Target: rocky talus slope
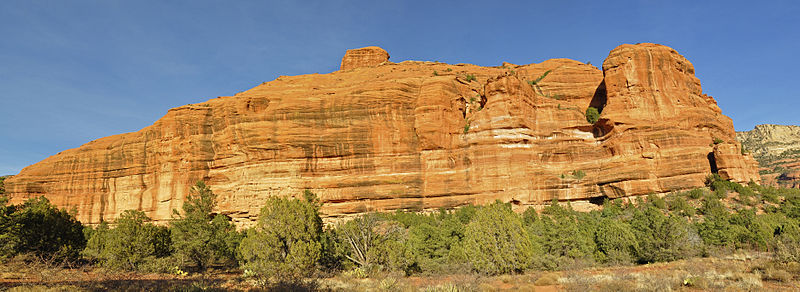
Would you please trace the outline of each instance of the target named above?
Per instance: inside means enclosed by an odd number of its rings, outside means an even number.
[[[760,165],[760,172],[762,175],[762,181],[765,185],[800,188],[800,126],[790,126],[765,124],[755,126],[753,130],[749,131],[737,132],[736,136],[744,148],[744,152],[751,152]]]
[[[375,46],[346,52],[339,71],[328,74],[284,76],[235,95],[174,108],[154,124],[139,131],[103,138],[55,155],[26,168],[5,182],[12,203],[43,194],[60,206],[77,206],[79,220],[88,223],[112,220],[125,209],[140,209],[156,220],[169,220],[172,210],[180,207],[191,184],[204,179],[219,196],[219,211],[232,217],[240,226],[252,223],[267,196],[300,196],[305,188],[321,197],[323,218],[330,220],[364,212],[402,209],[417,210],[453,207],[501,200],[522,208],[557,200],[592,201],[699,187],[712,171],[738,182],[759,181],[755,159],[741,154],[731,119],[723,114],[712,97],[703,94],[692,64],[672,48],[654,44],[621,45],[610,52],[601,69],[570,59],[553,59],[537,64],[490,67],[417,61],[390,62],[387,52]],[[599,121],[588,123],[584,114],[589,106],[600,109]],[[544,76],[534,87],[528,83]]]

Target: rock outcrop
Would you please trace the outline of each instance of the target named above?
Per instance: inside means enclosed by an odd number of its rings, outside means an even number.
[[[340,67],[341,71],[364,67],[374,67],[387,62],[390,56],[386,51],[379,47],[372,46],[358,49],[347,50],[343,58]]]
[[[745,152],[751,152],[760,165],[760,170],[763,184],[771,186],[792,187],[796,188],[800,187],[800,126],[790,126],[765,124],[755,126],[753,130],[749,131],[737,132],[736,136],[743,146]]]
[[[156,220],[169,220],[172,209],[180,207],[191,184],[204,179],[219,196],[219,211],[232,217],[240,226],[252,223],[267,196],[300,196],[305,188],[319,194],[322,204],[321,214],[328,220],[369,211],[437,209],[502,200],[520,207],[541,205],[551,200],[592,201],[699,187],[713,170],[730,179],[742,182],[759,179],[753,157],[739,153],[731,119],[723,115],[712,98],[703,94],[691,63],[669,47],[651,44],[623,45],[613,50],[603,65],[604,70],[574,60],[556,59],[537,64],[490,67],[410,61],[391,63],[382,48],[368,48],[348,51],[342,62],[342,70],[333,73],[283,77],[238,94],[172,109],[160,120],[138,132],[107,137],[58,154],[26,168],[5,183],[13,202],[43,194],[60,206],[77,206],[79,219],[87,224],[113,219],[125,209],[140,209]],[[592,125],[583,114],[590,105],[601,110],[600,119]],[[528,83],[550,72],[534,86]]]

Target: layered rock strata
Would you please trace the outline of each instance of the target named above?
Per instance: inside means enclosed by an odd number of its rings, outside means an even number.
[[[674,50],[657,44],[623,45],[611,51],[602,69],[573,60],[558,59],[522,66],[507,64],[497,67],[410,61],[391,63],[383,50],[375,47],[348,51],[342,62],[342,70],[333,73],[282,77],[238,94],[171,109],[164,117],[138,132],[107,137],[67,150],[26,168],[6,182],[7,191],[15,202],[43,194],[60,206],[77,206],[79,220],[88,223],[112,220],[125,209],[140,209],[156,220],[169,220],[172,210],[180,207],[191,184],[204,179],[219,196],[219,211],[232,217],[240,225],[250,225],[269,196],[300,196],[305,188],[317,193],[322,203],[321,214],[328,220],[370,211],[436,209],[502,200],[521,207],[541,205],[553,199],[594,201],[699,187],[713,170],[729,179],[742,182],[759,180],[753,156],[740,154],[731,119],[723,115],[713,99],[703,94],[692,64]],[[592,125],[583,115],[590,105],[601,110],[600,119]],[[534,86],[528,83],[550,72]]]
[[[800,126],[764,124],[755,126],[753,130],[747,131],[737,132],[736,136],[743,146],[743,152],[751,152],[760,165],[760,171],[763,184],[776,187],[785,187],[800,188]]]

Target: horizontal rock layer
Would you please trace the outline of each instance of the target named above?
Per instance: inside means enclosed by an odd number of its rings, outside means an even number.
[[[736,136],[744,148],[744,152],[751,152],[760,165],[760,170],[763,185],[786,187],[800,188],[800,126],[763,124],[755,126],[753,130],[749,131],[737,132]]]
[[[712,98],[703,94],[692,64],[669,47],[651,44],[622,45],[611,52],[601,69],[565,58],[521,66],[506,63],[500,67],[408,61],[394,64],[383,59],[378,47],[344,57],[341,71],[280,78],[235,95],[171,109],[162,119],[137,132],[103,138],[58,154],[28,167],[5,183],[13,202],[44,194],[59,206],[77,206],[79,220],[88,223],[112,220],[125,209],[140,209],[156,220],[169,220],[172,210],[180,207],[190,186],[202,179],[219,195],[219,211],[232,217],[241,226],[250,225],[269,196],[300,196],[308,188],[320,196],[323,216],[328,220],[365,212],[403,209],[416,210],[453,207],[502,200],[520,207],[540,205],[553,200],[589,200],[659,193],[701,186],[712,170],[733,181],[759,181],[754,158],[740,154],[731,119],[723,115]],[[600,119],[591,125],[583,115],[589,105],[601,109]],[[528,83],[546,74],[535,86]]]

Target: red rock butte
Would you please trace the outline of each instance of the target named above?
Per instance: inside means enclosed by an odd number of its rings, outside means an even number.
[[[164,117],[140,131],[103,138],[57,154],[28,167],[5,182],[12,204],[42,194],[59,206],[78,208],[78,219],[89,224],[113,220],[125,209],[139,209],[157,221],[170,220],[173,209],[179,209],[193,183],[203,179],[219,197],[218,212],[229,215],[240,226],[251,225],[268,196],[301,196],[306,188],[317,194],[322,202],[321,215],[328,221],[369,211],[425,210],[499,201],[512,202],[517,209],[545,204],[552,200],[582,202],[667,192],[703,186],[705,178],[714,171],[735,182],[759,181],[755,159],[741,153],[731,119],[723,114],[713,98],[703,94],[692,64],[670,47],[653,44],[625,45],[614,48],[604,62],[602,71],[591,65],[568,59],[552,59],[538,64],[483,67],[467,64],[409,61],[391,63],[387,51],[374,47],[346,51],[340,70],[332,73],[282,77],[238,94],[171,109]],[[600,109],[599,121],[588,123],[584,113],[589,106]],[[528,83],[549,72],[535,87]]]

